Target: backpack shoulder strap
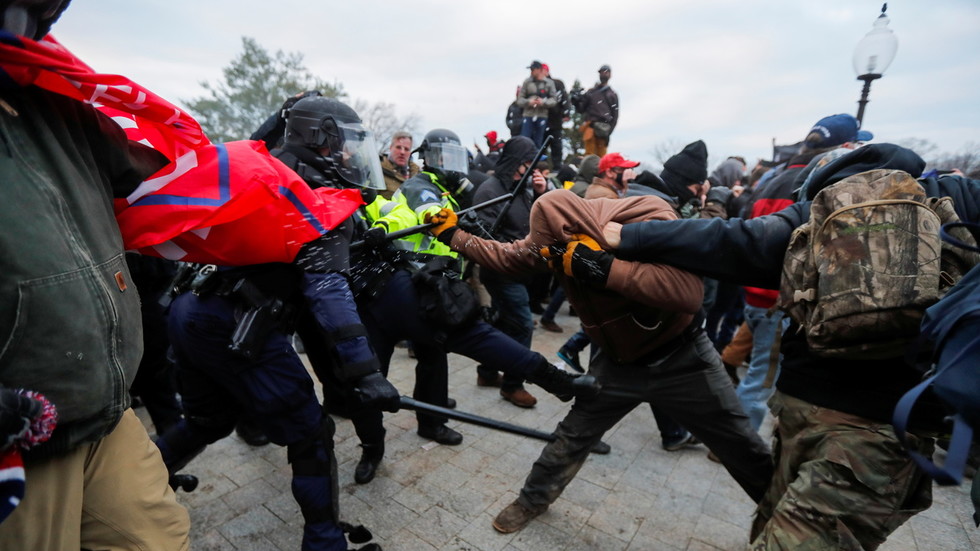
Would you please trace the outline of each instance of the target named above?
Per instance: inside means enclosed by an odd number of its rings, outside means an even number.
[[[954,424],[949,448],[944,466],[940,467],[924,456],[911,448],[907,438],[907,428],[911,412],[917,400],[935,380],[937,375],[933,375],[909,391],[899,400],[893,413],[892,423],[897,437],[910,456],[923,471],[941,485],[958,485],[962,480],[972,441],[973,429],[959,413],[951,417]]]

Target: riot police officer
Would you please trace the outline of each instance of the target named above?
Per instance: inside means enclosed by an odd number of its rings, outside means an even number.
[[[415,250],[422,236],[416,235],[389,242],[383,234],[419,224],[416,214],[403,203],[377,196],[355,214],[355,231],[366,245],[351,254],[351,288],[355,295],[360,313],[385,374],[396,343],[405,339],[412,340],[418,362],[413,396],[420,401],[448,407],[448,351],[454,352],[509,372],[516,372],[565,399],[575,394],[592,394],[596,391],[592,377],[576,378],[554,367],[543,356],[522,346],[498,330],[472,316],[460,316],[465,321],[452,323],[447,319],[425,314],[426,298],[440,300],[421,289],[417,277],[430,261],[455,259],[455,253],[450,256],[433,255]],[[384,430],[381,410],[377,408],[345,408],[344,395],[338,385],[328,383],[333,372],[320,367],[329,363],[322,345],[301,332],[312,366],[324,380],[325,407],[351,417],[362,446],[362,456],[355,469],[355,482],[363,484],[373,479],[384,454]],[[446,426],[446,417],[418,412],[418,435],[448,445],[462,443],[462,435]],[[334,110],[332,116],[349,124],[361,122],[353,112]],[[462,174],[441,173],[456,191],[465,186]],[[457,297],[447,297],[447,308],[463,307]],[[350,183],[338,178],[333,185],[345,188]],[[450,153],[443,156],[449,161],[456,158]]]
[[[358,405],[398,410],[398,392],[381,374],[379,361],[371,347],[350,292],[348,251],[354,224],[349,219],[305,246],[291,264],[280,263],[231,268],[205,267],[171,306],[169,329],[176,360],[186,419],[164,434],[157,442],[171,474],[180,469],[208,444],[229,434],[240,415],[247,413],[257,421],[272,443],[286,446],[293,472],[292,491],[305,519],[303,550],[345,550],[347,544],[338,519],[336,465],[333,449],[334,423],[319,404],[309,375],[288,339],[294,323],[328,343],[336,378],[351,389],[350,396]],[[276,152],[314,188],[341,179],[358,186],[373,187],[377,155],[363,128],[324,115],[325,110],[349,108],[327,97],[305,97],[288,110],[283,150]]]

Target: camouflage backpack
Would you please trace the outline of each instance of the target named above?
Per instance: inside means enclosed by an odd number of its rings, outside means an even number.
[[[924,311],[942,297],[980,258],[976,253],[947,246],[939,237],[941,224],[958,221],[950,198],[927,198],[923,187],[908,173],[895,170],[873,170],[849,177],[820,191],[811,204],[810,221],[793,231],[784,260],[779,296],[776,305],[800,325],[812,351],[822,356],[867,359],[892,357],[903,354],[906,345],[917,337]],[[973,243],[967,230],[956,236]]]

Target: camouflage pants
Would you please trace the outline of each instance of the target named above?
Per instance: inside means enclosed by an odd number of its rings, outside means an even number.
[[[802,550],[874,550],[902,523],[931,505],[931,480],[918,469],[897,440],[891,425],[825,408],[776,392],[769,403],[778,421],[774,445],[776,471],[771,485],[760,505],[752,529],[750,551],[783,549]],[[930,456],[933,450],[932,438],[909,437],[922,454]]]

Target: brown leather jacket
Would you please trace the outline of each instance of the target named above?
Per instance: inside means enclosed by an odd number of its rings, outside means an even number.
[[[559,280],[566,292],[569,301],[579,315],[586,333],[617,362],[630,362],[650,353],[680,333],[690,324],[700,307],[703,296],[703,285],[699,277],[679,269],[659,264],[632,262],[615,259],[605,288],[596,288],[558,273]],[[603,248],[609,248],[602,237],[602,227],[610,220],[624,224],[641,221],[677,219],[674,210],[661,198],[652,196],[618,199],[584,199],[567,190],[555,190],[542,195],[532,206],[529,235],[522,240],[506,243],[484,240],[459,229],[453,236],[450,247],[472,260],[500,272],[516,275],[549,268],[539,250],[551,244],[570,241],[573,234],[584,234],[594,237]]]

